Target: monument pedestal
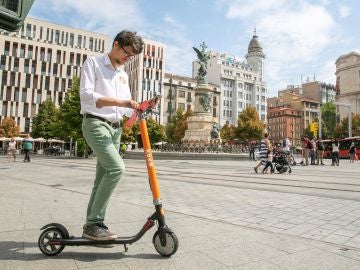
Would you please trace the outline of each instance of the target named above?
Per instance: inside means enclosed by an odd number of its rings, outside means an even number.
[[[194,114],[188,118],[188,128],[185,132],[185,135],[182,141],[186,145],[199,144],[203,145],[208,144],[212,141],[211,136],[211,132],[213,128],[213,124],[215,123],[215,119],[212,115],[212,94],[211,87],[207,84],[200,84],[195,87],[195,107]]]

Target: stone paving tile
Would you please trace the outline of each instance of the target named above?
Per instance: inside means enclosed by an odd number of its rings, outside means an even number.
[[[254,262],[264,259],[277,257],[283,255],[288,254],[284,252],[272,247],[258,243],[254,242],[252,243],[248,242],[244,242],[240,245],[229,246],[205,251],[207,255],[221,262],[226,265],[231,267],[247,263]]]
[[[194,270],[205,269],[214,270],[229,269],[226,266],[217,260],[201,253],[202,252],[193,252],[189,253],[184,253],[174,257],[170,259],[162,259],[160,260],[155,258],[151,258],[144,260],[134,260],[125,262],[129,269],[153,269],[155,270],[160,269],[164,269],[168,270],[177,269],[181,270],[185,269]]]
[[[278,257],[277,258],[269,259],[270,262],[285,268],[293,270],[328,270],[332,269],[337,270],[347,270],[351,267],[360,267],[360,262],[338,255],[318,249],[312,249]],[[316,260],[312,260],[311,258],[317,258]]]
[[[332,234],[326,237],[321,239],[322,241],[338,244],[343,244],[350,240],[352,238],[348,237],[334,234]]]
[[[358,231],[352,230],[340,229],[336,231],[335,230],[334,234],[339,235],[351,237],[351,238],[356,236],[359,235],[360,235],[360,233]]]
[[[264,261],[253,262],[255,263],[250,263],[243,265],[237,266],[230,269],[237,270],[287,270],[287,269],[263,260]]]

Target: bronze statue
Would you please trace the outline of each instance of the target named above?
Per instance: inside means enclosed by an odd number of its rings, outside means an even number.
[[[211,139],[219,139],[220,137],[220,133],[216,123],[213,123],[212,129],[210,133],[211,135]]]
[[[197,53],[198,59],[197,63],[198,62],[200,66],[198,70],[197,79],[198,83],[201,84],[205,84],[206,82],[206,78],[208,61],[210,58],[210,52],[206,52],[205,50],[207,47],[204,41],[200,46],[202,48],[201,51],[198,49],[194,47],[193,48],[196,53]]]

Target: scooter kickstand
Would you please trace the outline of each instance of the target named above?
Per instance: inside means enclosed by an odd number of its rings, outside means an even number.
[[[126,244],[124,244],[125,253],[126,252],[128,251],[128,248]]]

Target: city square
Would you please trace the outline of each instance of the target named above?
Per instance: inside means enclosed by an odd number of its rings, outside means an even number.
[[[330,167],[330,161],[326,160],[326,166],[294,166],[292,174],[261,175],[253,173],[254,162],[243,160],[220,161],[216,160],[155,160],[160,185],[167,223],[177,234],[179,239],[179,251],[172,257],[166,260],[157,254],[151,241],[154,230],[149,231],[139,242],[129,246],[129,251],[125,254],[123,246],[119,245],[112,248],[78,247],[67,246],[61,254],[52,258],[47,257],[39,252],[37,241],[42,226],[51,222],[62,223],[75,236],[81,232],[87,203],[95,171],[95,159],[33,158],[31,163],[13,162],[7,163],[2,156],[0,168],[1,189],[0,258],[1,269],[191,269],[337,269],[355,270],[360,268],[360,188],[357,163],[353,164],[343,159],[340,167]],[[152,212],[152,202],[144,160],[125,160],[127,170],[124,178],[115,191],[108,209],[107,223],[121,235],[133,235]]]

